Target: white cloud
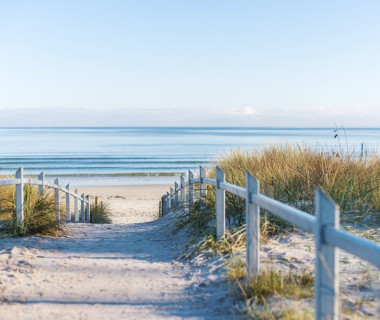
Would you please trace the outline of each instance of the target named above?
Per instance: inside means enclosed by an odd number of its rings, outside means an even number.
[[[224,113],[226,114],[238,116],[250,116],[258,114],[256,113],[258,112],[254,109],[250,107],[246,107],[242,108],[232,108],[224,109]]]

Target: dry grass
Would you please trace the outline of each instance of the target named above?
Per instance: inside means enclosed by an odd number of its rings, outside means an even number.
[[[314,297],[314,278],[313,274],[304,270],[297,273],[289,271],[288,273],[284,274],[274,270],[266,270],[262,271],[247,284],[245,280],[246,273],[245,264],[242,260],[237,258],[230,261],[227,275],[228,279],[234,282],[239,290],[239,296],[244,302],[244,307],[241,311],[248,314],[252,319],[312,319],[314,313],[308,308],[302,311],[291,307],[294,301],[308,299]],[[282,304],[278,302],[283,299],[286,300],[287,308],[277,307]]]
[[[111,216],[111,211],[108,204],[103,202],[101,202],[101,203],[97,205],[95,204],[91,204],[91,211],[90,209],[91,215],[91,221],[92,223],[101,224],[110,224],[112,223]]]
[[[0,217],[3,221],[1,225],[0,233],[4,236],[24,236],[31,235],[58,236],[65,232],[63,221],[57,221],[56,216],[55,203],[53,193],[46,192],[41,196],[38,195],[38,190],[36,186],[24,185],[24,222],[21,224],[16,220],[15,215],[16,206],[15,205],[15,186],[0,187]],[[62,208],[62,215],[64,218],[64,208]]]
[[[245,186],[245,173],[247,169],[260,181],[262,193],[275,199],[313,214],[314,206],[314,188],[317,186],[326,192],[339,205],[343,212],[342,221],[355,222],[362,222],[365,217],[370,223],[380,223],[380,159],[378,155],[374,154],[362,161],[353,155],[348,154],[343,156],[333,150],[315,151],[307,147],[278,146],[267,148],[262,151],[244,152],[240,150],[234,150],[219,159],[217,164],[225,173],[227,181],[240,186]],[[234,205],[232,210],[241,212],[241,203]],[[215,172],[210,173],[213,177]]]

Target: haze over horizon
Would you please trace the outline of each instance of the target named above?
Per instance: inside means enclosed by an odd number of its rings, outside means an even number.
[[[140,1],[0,1],[0,126],[240,126],[261,127],[268,126],[291,127],[379,127],[380,111],[380,18],[380,2],[370,1],[293,1],[287,2],[265,1]]]

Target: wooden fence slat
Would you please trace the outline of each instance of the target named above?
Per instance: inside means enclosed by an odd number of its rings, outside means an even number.
[[[191,182],[193,178],[193,174],[192,171],[189,170],[188,173],[189,184],[188,191],[188,200],[187,200],[189,208],[192,206],[194,197],[194,184]]]
[[[83,223],[85,223],[86,219],[85,221],[85,197],[84,193],[82,193],[81,198],[81,210],[80,221]]]
[[[15,175],[16,179],[20,179],[20,183],[16,184],[16,191],[15,189],[16,195],[16,219],[18,223],[23,223],[24,221],[24,207],[23,203],[24,197],[24,192],[23,188],[24,184],[23,171],[23,167],[21,167],[17,170]]]
[[[38,178],[42,183],[42,184],[38,186],[38,192],[39,196],[43,196],[42,195],[45,189],[46,180],[45,179],[45,172],[43,171],[39,174]]]
[[[178,184],[179,183],[175,182],[174,187],[174,195],[175,199],[174,202],[175,208],[178,208],[179,203],[178,190]]]
[[[247,171],[246,174],[246,227],[246,281],[248,282],[253,279],[255,275],[257,275],[259,271],[260,261],[259,257],[260,243],[260,207],[250,201],[250,194],[259,194],[259,181],[255,178]]]
[[[207,177],[206,176],[206,172],[205,169],[201,166],[199,166],[199,180],[200,178],[199,187],[199,206],[200,210],[202,210],[206,208],[206,204],[205,201],[202,200],[207,197],[207,188],[206,184],[203,183],[203,178]]]
[[[78,191],[77,188],[74,192],[75,195],[74,200],[74,220],[75,222],[79,222],[79,206]]]
[[[216,187],[216,235],[218,239],[224,235],[225,233],[225,190],[219,188],[219,183],[225,181],[225,176],[223,171],[218,167],[216,167],[216,182],[217,180]]]
[[[338,300],[339,294],[339,276],[338,253],[338,249],[335,247],[325,242],[324,235],[324,228],[328,226],[335,228],[339,228],[339,211],[338,206],[323,193],[320,189],[316,188],[315,194],[316,200],[316,226],[315,230],[316,252],[315,285],[315,304],[316,320],[329,319],[338,320],[339,306]]]
[[[55,204],[56,218],[58,222],[60,219],[60,204],[59,191],[59,187],[55,187],[57,188],[54,188],[55,196]],[[54,181],[54,184],[58,186],[59,186],[59,180],[57,177]]]
[[[66,222],[71,222],[71,215],[70,198],[70,193],[68,193],[70,192],[66,193]],[[69,192],[70,190],[70,184],[67,184],[66,188]]]
[[[87,202],[86,207],[86,222],[88,223],[92,222],[90,221],[91,219],[90,220],[91,212],[91,208],[90,197],[88,194],[86,197]]]
[[[181,174],[180,181],[180,200],[181,206],[184,206],[185,204],[185,180],[183,176]]]

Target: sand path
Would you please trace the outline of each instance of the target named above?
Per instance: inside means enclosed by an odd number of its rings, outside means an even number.
[[[166,318],[179,319],[186,318],[203,319],[231,319],[225,297],[228,289],[223,281],[217,281],[218,277],[208,274],[208,267],[198,268],[186,263],[173,260],[179,248],[173,235],[168,235],[164,219],[159,221],[127,225],[73,225],[69,227],[71,233],[69,237],[58,239],[33,237],[24,239],[11,239],[2,241],[0,253],[1,272],[0,297],[0,319],[155,319]]]
[[[176,259],[186,238],[183,233],[172,234],[173,217],[169,216],[157,220],[157,195],[162,194],[163,186],[154,186],[138,194],[131,194],[132,187],[118,188],[116,194],[114,187],[102,188],[101,199],[108,200],[111,206],[115,208],[115,220],[121,224],[105,225],[69,224],[67,236],[59,238],[37,237],[16,238],[0,240],[0,319],[192,319],[231,319],[233,307],[230,300],[230,291],[221,270],[214,265],[212,259],[206,261],[196,260],[192,262]]]

